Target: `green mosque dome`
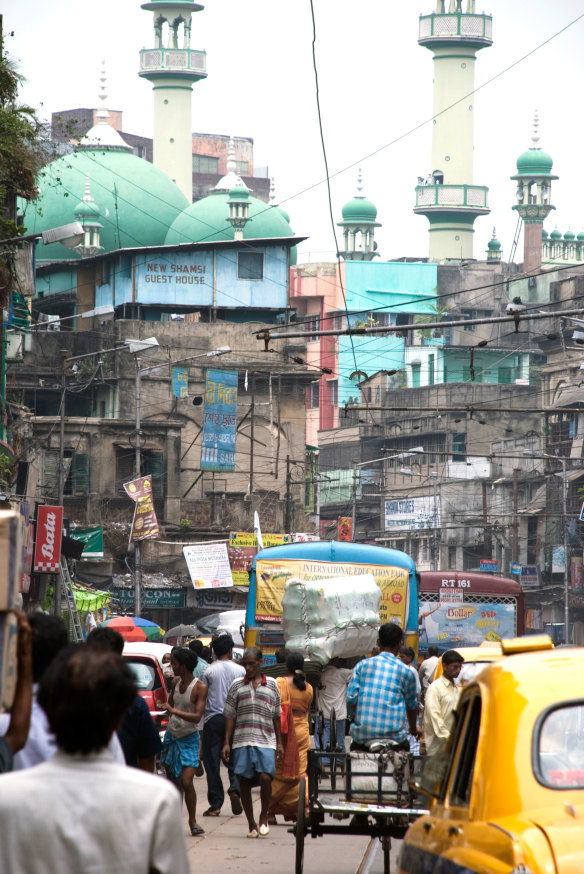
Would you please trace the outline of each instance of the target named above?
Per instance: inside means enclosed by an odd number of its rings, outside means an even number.
[[[576,239],[581,242],[584,241],[584,232],[580,232],[577,236],[577,238]]]
[[[564,235],[563,239],[566,241],[571,241],[575,239],[575,234],[571,231],[567,231]]]
[[[83,194],[86,177],[90,180],[91,194],[99,211],[98,215],[103,226],[101,233],[101,245],[106,252],[121,248],[145,247],[162,245],[173,222],[188,205],[188,201],[178,187],[158,168],[125,149],[97,147],[79,147],[74,153],[65,155],[45,166],[38,177],[39,199],[24,206],[24,223],[28,233],[37,233],[69,223],[79,216],[81,208],[93,207],[92,203],[78,202]],[[38,261],[56,261],[76,259],[80,257],[75,251],[57,243],[37,248]]]
[[[555,240],[560,240],[562,236],[560,232],[556,229],[550,233],[550,239]]]
[[[531,148],[518,157],[516,165],[518,176],[541,176],[550,175],[553,167],[553,161],[550,155],[544,151],[538,148]]]
[[[212,242],[234,240],[234,230],[229,221],[229,201],[234,189],[226,191],[220,190],[192,204],[173,221],[164,241],[168,245],[190,242]],[[256,198],[249,196],[249,220],[243,229],[243,239],[264,239],[292,237],[293,233],[288,223],[277,209]],[[239,198],[241,189],[237,189]]]
[[[489,251],[499,251],[501,248],[501,244],[496,238],[492,238],[488,243],[487,247]]]
[[[544,229],[542,229],[542,240],[547,240],[549,235],[548,236],[548,232]]]
[[[343,221],[355,223],[364,222],[376,222],[377,214],[377,209],[371,201],[363,197],[355,197],[342,208],[342,213]]]

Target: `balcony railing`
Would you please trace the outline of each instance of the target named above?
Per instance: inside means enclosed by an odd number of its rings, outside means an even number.
[[[466,209],[472,211],[488,211],[489,207],[487,202],[488,188],[484,186],[432,184],[428,185],[421,185],[416,187],[416,204],[415,209],[421,210],[432,209],[446,209],[451,208]]]
[[[492,43],[492,17],[484,14],[476,14],[467,15],[459,13],[433,14],[426,16],[420,16],[419,27],[419,42],[425,43],[427,42],[447,40],[474,41],[488,45]]]
[[[183,73],[191,75],[195,74],[201,77],[206,76],[206,52],[198,50],[186,49],[162,48],[144,49],[140,51],[140,75],[156,72],[164,72]]]

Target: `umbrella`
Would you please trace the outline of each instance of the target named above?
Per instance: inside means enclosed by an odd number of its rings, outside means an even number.
[[[200,633],[199,629],[196,625],[181,624],[174,627],[167,631],[164,636],[164,640],[167,640],[171,638],[192,637],[197,637]]]
[[[102,626],[110,627],[119,632],[126,642],[138,642],[145,641],[154,642],[161,641],[165,631],[157,624],[141,617],[125,616],[116,616],[99,624]]]

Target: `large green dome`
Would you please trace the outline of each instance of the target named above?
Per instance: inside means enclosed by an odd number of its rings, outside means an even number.
[[[84,191],[86,176],[90,180],[92,196],[100,211],[101,231],[101,245],[106,252],[121,248],[162,245],[174,220],[188,205],[187,199],[176,185],[159,168],[127,151],[97,148],[79,149],[52,162],[42,169],[38,179],[39,199],[25,206],[24,223],[28,233],[36,233],[72,222],[75,218],[74,212]],[[37,260],[63,260],[81,257],[74,251],[57,243],[47,246],[38,246]]]
[[[371,201],[363,197],[356,197],[344,205],[342,212],[343,221],[356,223],[363,222],[375,222],[377,217],[377,209]]]
[[[218,191],[192,204],[176,218],[166,236],[165,243],[171,245],[189,242],[224,241],[234,240],[234,230],[229,221],[229,191]],[[243,239],[252,239],[292,237],[294,233],[278,208],[271,206],[256,198],[249,196],[249,220],[243,229]]]
[[[543,150],[536,148],[531,148],[519,156],[516,163],[517,169],[517,174],[521,176],[539,176],[551,174],[553,163],[551,156]]]

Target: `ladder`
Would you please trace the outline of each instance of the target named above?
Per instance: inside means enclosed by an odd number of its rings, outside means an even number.
[[[84,640],[79,614],[77,609],[72,586],[72,582],[67,565],[66,559],[62,556],[60,565],[61,597],[61,606],[65,601],[66,614],[68,618],[68,623],[70,637],[73,642],[79,642]]]

